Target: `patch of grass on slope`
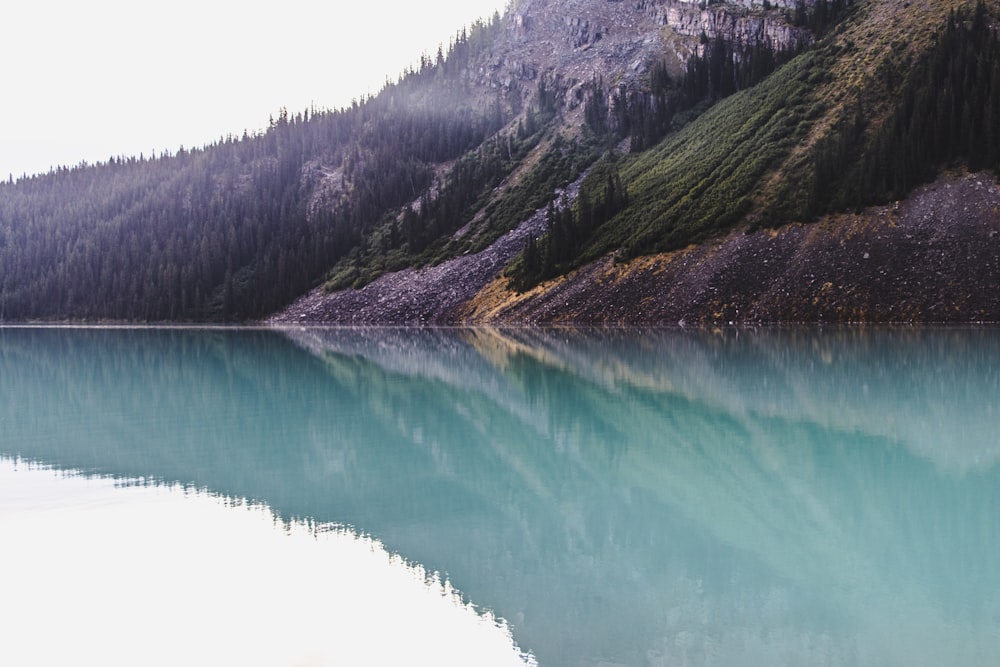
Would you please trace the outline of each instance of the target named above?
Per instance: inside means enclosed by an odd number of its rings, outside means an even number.
[[[624,258],[674,249],[724,233],[744,221],[752,209],[757,225],[813,219],[823,208],[816,203],[817,194],[860,163],[873,148],[859,138],[857,150],[842,150],[843,161],[833,172],[816,169],[831,145],[848,132],[867,134],[878,129],[899,105],[901,87],[912,67],[933,46],[949,12],[964,7],[971,12],[972,0],[914,0],[904,6],[890,0],[867,0],[814,49],[793,60],[758,85],[721,102],[672,137],[623,165],[622,176],[629,188],[630,206],[600,230],[587,256],[622,248]],[[863,204],[862,186],[844,192],[840,207]],[[872,174],[854,174],[854,180],[872,180]]]
[[[850,210],[903,198],[919,183],[932,180],[943,169],[965,165],[975,170],[996,161],[997,149],[986,142],[966,151],[969,134],[985,137],[998,123],[992,120],[988,96],[1000,86],[989,85],[990,67],[996,68],[995,49],[985,42],[990,30],[976,30],[975,15],[983,10],[995,25],[998,6],[994,0],[977,7],[978,0],[911,0],[903,5],[887,0],[868,0],[854,18],[846,22],[826,47],[838,57],[819,93],[831,106],[804,143],[797,146],[771,179],[754,212],[754,226],[777,226],[794,221],[809,221],[828,213]],[[953,118],[941,118],[941,111],[960,107],[959,97],[970,103]],[[958,20],[957,33],[949,37],[951,19]]]
[[[805,138],[813,122],[823,114],[824,105],[815,95],[816,84],[822,81],[835,56],[827,49],[820,48],[797,57],[757,86],[723,100],[689,125],[654,148],[624,163],[621,176],[628,185],[630,206],[598,231],[588,256],[621,247],[626,257],[680,248],[730,229],[750,210],[755,190],[767,172],[775,168],[798,142]]]

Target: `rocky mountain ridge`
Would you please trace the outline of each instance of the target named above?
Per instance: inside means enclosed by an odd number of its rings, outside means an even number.
[[[814,36],[808,29],[792,25],[790,12],[796,4],[788,0],[767,3],[749,0],[743,2],[705,5],[684,0],[609,0],[602,2],[587,0],[525,0],[515,3],[506,21],[507,32],[495,49],[496,53],[477,73],[476,82],[489,89],[519,89],[527,93],[533,92],[528,83],[546,75],[558,78],[572,89],[599,76],[626,86],[646,86],[650,65],[660,59],[667,58],[669,67],[679,74],[692,54],[704,52],[704,40],[724,39],[728,42],[748,45],[766,43],[777,51],[791,51],[811,44]],[[579,104],[580,95],[567,95],[568,105]]]

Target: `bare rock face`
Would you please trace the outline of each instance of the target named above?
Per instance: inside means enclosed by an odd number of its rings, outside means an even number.
[[[766,3],[765,0],[730,0],[726,3],[730,5],[740,6],[746,9],[756,9],[777,8],[781,9],[794,10],[801,1],[805,7],[810,8],[815,4],[815,0],[768,0]],[[711,3],[706,3],[705,0],[675,0],[680,3],[699,6],[703,6]]]
[[[518,69],[559,77],[570,84],[601,76],[609,80],[628,75],[629,65],[637,59],[647,61],[663,51],[661,25],[642,3],[625,1],[591,0],[524,0],[514,4],[507,34],[498,48],[504,55],[504,70],[511,73],[514,82],[518,79]]]
[[[507,22],[507,31],[490,58],[479,66],[475,73],[476,82],[486,90],[503,90],[530,100],[540,77],[559,82],[567,90],[596,78],[628,88],[646,86],[648,69],[652,62],[668,57],[674,70],[682,71],[688,57],[705,49],[702,40],[719,38],[741,44],[767,44],[778,51],[809,45],[814,39],[808,30],[790,25],[786,16],[799,0],[769,0],[766,9],[763,0],[741,0],[734,2],[708,4],[686,0],[522,0],[513,4]]]
[[[807,29],[791,26],[780,12],[764,12],[744,6],[720,5],[707,6],[703,9],[701,5],[681,0],[667,0],[654,9],[658,20],[678,34],[690,37],[706,37],[713,40],[720,37],[727,41],[743,44],[767,44],[777,51],[789,50],[808,45],[813,41],[813,36]]]

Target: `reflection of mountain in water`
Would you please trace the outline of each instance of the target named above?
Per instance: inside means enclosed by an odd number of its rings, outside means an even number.
[[[302,330],[278,332],[201,330],[7,330],[0,330],[0,452],[105,474],[175,480],[269,503],[281,514],[351,524],[413,560],[443,572],[474,601],[511,620],[518,644],[535,652],[543,666],[607,661],[631,664],[973,664],[1000,650],[993,628],[1000,619],[1000,577],[991,562],[1000,540],[993,518],[1000,503],[997,433],[999,424],[1000,338],[989,330],[857,331],[786,330],[714,334],[677,331]]]

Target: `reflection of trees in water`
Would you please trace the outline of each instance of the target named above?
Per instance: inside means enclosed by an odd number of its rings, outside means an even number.
[[[411,560],[447,574],[470,598],[512,621],[518,643],[535,651],[542,664],[576,663],[598,656],[639,663],[649,658],[740,664],[737,653],[764,658],[799,649],[797,665],[832,654],[848,665],[868,629],[882,627],[945,647],[983,619],[997,619],[997,574],[982,555],[995,552],[1000,540],[992,520],[999,502],[990,442],[968,443],[956,429],[991,429],[995,422],[983,405],[995,395],[1000,347],[988,330],[847,330],[787,329],[709,333],[680,330],[341,330],[288,330],[287,337],[269,331],[11,330],[0,331],[0,391],[13,399],[0,406],[4,452],[105,473],[174,480],[268,503],[283,516],[341,522],[376,537]],[[932,438],[939,440],[933,458],[922,457]],[[975,657],[975,640],[959,655]]]
[[[574,369],[577,375],[606,386],[622,385],[681,395],[739,415],[751,413],[887,438],[950,471],[989,470],[1000,458],[1000,441],[995,436],[1000,419],[1000,337],[993,328],[951,328],[789,327],[785,328],[702,330],[565,329],[552,336],[544,330],[506,330],[496,335],[516,339],[514,347],[534,349],[534,357]]]

